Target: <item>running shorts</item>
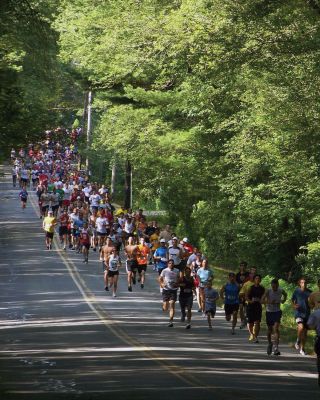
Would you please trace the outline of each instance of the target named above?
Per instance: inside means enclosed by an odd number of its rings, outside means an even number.
[[[281,321],[282,313],[281,309],[280,311],[272,312],[266,312],[266,322],[267,326],[272,326],[276,323],[280,323]]]
[[[231,315],[235,312],[237,312],[239,309],[239,305],[238,303],[236,304],[225,304],[224,306],[225,314],[226,316]]]
[[[67,235],[68,233],[68,227],[66,226],[60,226],[59,229],[59,236]]]
[[[46,231],[46,237],[49,238],[53,239],[54,233],[55,232],[50,232]]]
[[[177,299],[177,290],[164,289],[163,288],[162,293],[163,302],[173,301],[174,303]]]
[[[127,272],[136,272],[137,270],[137,261],[135,260],[127,260],[126,262],[126,266]]]
[[[205,305],[205,314],[208,315],[209,315],[213,318],[215,317],[216,311],[216,306],[210,305]]]
[[[246,313],[247,315],[248,323],[261,322],[262,316],[262,307],[260,303],[256,302],[255,302],[247,305],[247,309]]]
[[[138,264],[137,266],[137,270],[139,274],[143,271],[147,272],[145,271],[147,270],[147,266],[146,264],[140,265]]]
[[[112,271],[108,270],[107,275],[109,277],[113,277],[119,275],[119,271]]]
[[[193,302],[193,295],[185,296],[181,296],[180,294],[179,298],[179,302],[182,310],[183,309],[188,308],[192,308]]]

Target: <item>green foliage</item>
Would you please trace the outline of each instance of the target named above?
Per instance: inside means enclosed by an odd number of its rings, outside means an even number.
[[[60,57],[91,85],[95,92],[94,108],[99,120],[95,129],[92,151],[105,155],[105,165],[111,166],[115,157],[121,166],[129,159],[133,166],[134,193],[136,204],[153,200],[161,203],[181,232],[185,232],[217,262],[229,265],[237,263],[240,258],[255,264],[262,270],[284,277],[290,271],[299,274],[302,270],[296,260],[300,247],[315,241],[318,235],[320,194],[318,185],[320,168],[319,130],[320,112],[318,97],[320,86],[319,52],[320,26],[318,2],[246,0],[237,2],[231,0],[135,1],[115,1],[63,0],[60,5],[54,25],[60,36]]]

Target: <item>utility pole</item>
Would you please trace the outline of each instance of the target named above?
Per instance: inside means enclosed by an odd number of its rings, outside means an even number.
[[[88,172],[89,170],[89,151],[91,143],[91,121],[92,101],[92,92],[90,88],[88,92],[87,109],[87,142],[86,153],[87,151],[86,158],[86,168]]]

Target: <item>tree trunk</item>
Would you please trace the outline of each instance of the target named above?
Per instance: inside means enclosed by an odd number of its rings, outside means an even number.
[[[131,207],[131,176],[132,168],[131,164],[129,160],[126,160],[125,167],[125,177],[124,204],[125,208],[127,209]]]
[[[111,178],[111,197],[113,200],[115,192],[116,178],[116,162],[114,161],[112,165]]]

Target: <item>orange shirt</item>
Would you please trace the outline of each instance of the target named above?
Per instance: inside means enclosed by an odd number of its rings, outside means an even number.
[[[150,252],[150,248],[146,245],[140,245],[142,244],[138,245],[137,261],[139,265],[147,265],[148,263],[148,256]]]

